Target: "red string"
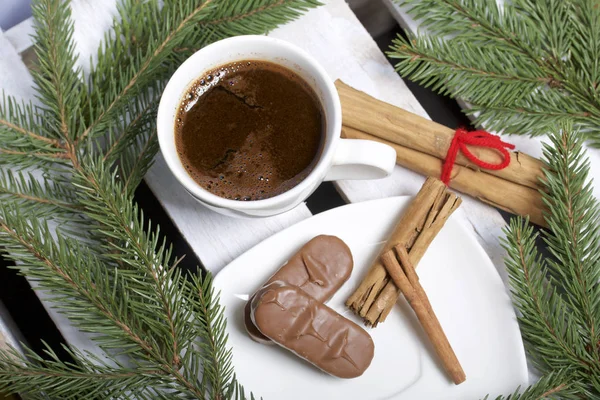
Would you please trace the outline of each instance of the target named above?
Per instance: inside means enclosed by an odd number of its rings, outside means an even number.
[[[449,184],[453,167],[459,150],[470,160],[476,165],[484,169],[496,170],[500,170],[508,166],[511,160],[510,155],[507,149],[513,149],[516,147],[509,143],[503,142],[499,136],[494,135],[482,130],[478,130],[470,132],[463,128],[458,128],[455,133],[453,140],[448,150],[441,174],[441,180],[447,185]],[[502,162],[498,164],[494,164],[488,163],[476,157],[467,147],[467,145],[490,148],[498,150],[503,156]]]

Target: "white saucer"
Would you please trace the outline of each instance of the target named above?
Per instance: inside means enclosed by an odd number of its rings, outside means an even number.
[[[267,239],[232,262],[215,277],[214,284],[221,297],[228,323],[229,344],[233,349],[233,362],[237,376],[246,389],[266,400],[308,400],[359,399],[363,400],[404,399],[479,399],[487,395],[511,394],[519,385],[527,386],[528,376],[524,349],[513,308],[502,282],[490,260],[471,233],[454,218],[450,218],[419,264],[417,271],[434,309],[466,373],[467,381],[457,386],[449,381],[411,309],[402,298],[384,323],[373,329],[368,329],[375,343],[375,356],[369,369],[359,378],[348,380],[331,377],[280,347],[257,344],[248,337],[243,326],[243,309],[248,296],[261,286],[277,269],[307,241],[319,234],[336,235],[347,243],[353,254],[355,265],[351,278],[327,304],[341,314],[360,323],[344,306],[344,302],[357,286],[392,229],[411,197],[396,197],[343,206],[305,220]]]

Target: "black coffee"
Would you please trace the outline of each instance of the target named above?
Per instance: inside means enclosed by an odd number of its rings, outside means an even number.
[[[183,164],[194,180],[207,190],[221,197],[238,200],[256,200],[268,198],[284,192],[295,186],[309,174],[318,160],[325,127],[325,120],[319,99],[307,83],[294,72],[274,63],[250,60],[225,65],[202,76],[190,89],[183,100],[177,117],[175,141],[178,154]]]

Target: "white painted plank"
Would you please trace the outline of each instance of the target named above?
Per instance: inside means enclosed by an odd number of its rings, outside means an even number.
[[[288,212],[274,217],[258,219],[244,219],[228,217],[216,213],[199,204],[179,183],[168,168],[160,154],[145,178],[146,182],[203,264],[211,272],[215,273],[245,251],[277,232],[312,215],[304,203]]]
[[[35,92],[32,87],[33,83],[32,77],[29,71],[22,61],[19,54],[8,39],[6,35],[0,31],[0,91],[2,91],[7,95],[11,95],[16,97],[21,100],[34,100]]]
[[[325,8],[313,10],[303,17],[302,24],[290,24],[274,31],[271,35],[291,42],[303,48],[314,56],[326,68],[332,79],[340,78],[350,85],[377,98],[427,118],[427,114],[379,49],[374,41],[346,4],[341,1],[329,1]],[[415,194],[423,183],[424,177],[398,166],[392,175],[385,179],[373,181],[341,181],[336,184],[343,197],[349,202],[355,202],[398,195]],[[481,244],[491,257],[499,271],[503,271],[502,254],[497,239],[505,222],[495,209],[470,198],[465,198],[462,215],[477,235]],[[314,28],[326,25],[326,30]]]
[[[5,32],[5,38],[9,41],[16,52],[19,53],[23,52],[31,46],[31,36],[34,32],[33,22],[33,18],[29,18],[14,26],[14,27],[9,30]]]

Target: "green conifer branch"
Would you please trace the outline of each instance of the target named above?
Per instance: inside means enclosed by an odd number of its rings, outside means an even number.
[[[3,95],[0,105],[0,164],[12,164],[16,167],[23,168],[34,166],[43,161],[47,164],[66,159],[66,152],[60,141],[52,137],[48,126],[39,115],[39,110],[31,104],[20,104],[12,96]]]
[[[86,90],[81,81],[81,69],[76,67],[77,58],[74,51],[73,30],[69,3],[56,0],[46,0],[37,2],[31,9],[37,24],[35,34],[35,49],[39,65],[39,70],[33,72],[34,81],[38,88],[39,98],[44,105],[45,116],[53,118],[50,122],[54,136],[70,146],[75,138],[81,114],[82,100]]]
[[[142,93],[135,98],[133,102],[129,103],[126,113],[118,120],[124,123],[120,125],[116,124],[112,125],[106,138],[106,144],[101,143],[96,146],[102,148],[103,160],[107,165],[112,165],[129,145],[135,142],[137,135],[141,133],[155,130],[155,123],[156,113],[160,97],[156,96],[153,92],[157,90],[162,93],[162,85],[157,85],[153,90],[147,93]]]
[[[278,13],[265,9],[253,13],[245,31],[242,6],[248,2],[183,0],[168,1],[161,10],[156,1],[124,0],[120,6],[120,17],[114,23],[114,34],[108,34],[98,54],[98,62],[86,78],[76,66],[68,1],[38,0],[35,7],[37,51],[41,67],[35,77],[43,106],[15,108],[11,98],[0,116],[0,137],[20,138],[4,149],[0,144],[0,161],[18,162],[21,167],[42,169],[44,180],[13,171],[0,176],[0,243],[18,270],[54,296],[49,299],[83,332],[89,332],[105,354],[103,359],[68,349],[76,364],[65,363],[53,354],[37,355],[26,348],[25,356],[12,352],[0,352],[0,388],[26,393],[30,397],[89,398],[247,398],[234,375],[230,351],[226,345],[225,321],[210,279],[184,277],[172,259],[170,246],[159,240],[159,229],[145,222],[131,195],[157,153],[155,111],[166,78],[179,59],[172,52],[178,45],[201,46],[214,39],[219,22],[191,37],[203,21],[214,20],[226,6],[240,33],[259,33],[257,25],[275,27],[312,5],[312,1],[272,2]],[[58,210],[69,227],[54,224]],[[259,8],[264,2],[252,2],[252,7]]]
[[[38,149],[42,149],[46,148],[50,145],[56,148],[61,148],[62,146],[58,140],[37,133],[33,130],[39,126],[41,121],[35,117],[34,107],[30,104],[19,104],[13,97],[3,94],[0,106],[0,136],[2,139],[3,144],[12,137],[16,140],[20,139],[27,142]]]
[[[25,357],[17,351],[11,350],[0,353],[0,390],[10,389],[15,390],[29,398],[46,398],[34,389],[37,385],[46,388],[44,395],[54,399],[65,399],[94,398],[98,396],[105,398],[131,398],[132,387],[136,394],[136,398],[143,399],[151,399],[160,398],[156,388],[169,389],[169,383],[165,381],[165,374],[161,371],[145,368],[126,368],[122,366],[107,366],[97,359],[92,362],[87,360],[83,355],[71,354],[82,361],[77,365],[64,364],[51,350],[47,349],[44,358],[32,352],[27,352]],[[11,386],[7,387],[5,383],[8,377],[12,381]]]
[[[600,273],[600,207],[592,192],[591,183],[587,182],[589,171],[589,162],[577,137],[564,133],[560,136],[551,136],[552,146],[545,145],[544,153],[547,160],[556,153],[552,159],[551,172],[546,173],[546,186],[552,195],[544,198],[546,205],[553,212],[546,218],[550,232],[544,237],[553,258],[548,261],[549,270],[565,290],[563,296],[569,303],[572,312],[580,322],[579,333],[584,340],[596,347],[600,345]],[[596,358],[596,365],[600,373],[600,360]]]
[[[407,6],[410,14],[428,30],[428,34],[416,36],[409,34],[408,40],[399,37],[392,45],[389,55],[399,60],[396,68],[405,76],[442,93],[458,97],[470,104],[476,105],[476,111],[483,113],[475,122],[490,124],[485,127],[514,134],[546,134],[555,122],[571,122],[589,137],[591,145],[600,146],[600,109],[598,59],[590,56],[600,48],[600,35],[595,24],[600,18],[600,11],[591,0],[519,0],[505,4],[500,8],[494,0],[405,0],[398,2]],[[544,119],[547,114],[553,121]]]
[[[157,43],[151,48],[139,50],[133,57],[130,64],[125,71],[120,71],[120,79],[114,79],[108,82],[115,82],[114,87],[110,88],[99,108],[100,112],[92,118],[90,123],[83,132],[80,139],[82,140],[97,131],[101,133],[106,124],[113,120],[115,110],[129,98],[135,96],[149,84],[153,83],[162,78],[161,74],[157,74],[155,70],[162,68],[162,64],[171,52],[177,45],[193,28],[197,23],[210,15],[213,0],[208,0],[196,3],[197,2],[177,1],[166,3],[161,13],[148,20],[157,21],[158,30],[152,33]]]
[[[243,34],[259,34],[270,31],[278,26],[282,23],[287,23],[297,18],[310,8],[322,5],[318,0],[253,0],[251,1],[237,1],[229,3],[224,2],[219,8],[212,19],[202,23],[202,27],[208,27],[219,37],[233,36]]]
[[[123,152],[119,165],[120,172],[124,181],[124,191],[129,194],[132,194],[154,161],[154,157],[159,148],[157,133],[154,127],[150,132],[139,139]]]
[[[96,333],[95,340],[105,349],[119,349],[124,352],[139,351],[140,355],[149,354],[155,352],[148,338],[148,332],[140,319],[128,306],[128,291],[124,281],[129,274],[125,271],[112,271],[100,262],[95,254],[77,241],[64,237],[58,232],[52,232],[48,226],[34,217],[29,220],[19,213],[19,208],[2,205],[0,211],[3,217],[0,221],[0,242],[7,252],[7,257],[16,263],[16,269],[38,283],[40,289],[50,290],[53,295],[52,301],[62,305],[68,318],[84,332]],[[53,235],[57,236],[56,241],[46,240]],[[116,297],[117,293],[124,298]]]
[[[35,211],[37,216],[51,218],[59,216],[70,218],[82,210],[72,192],[57,184],[47,179],[38,179],[30,173],[19,172],[15,172],[8,170],[0,170],[0,201],[12,201],[17,203],[21,212],[25,214]]]
[[[569,380],[565,373],[551,373],[541,378],[536,384],[535,384],[522,391],[518,388],[513,394],[506,396],[499,396],[494,399],[496,400],[537,400],[560,399],[578,399],[578,383]],[[491,397],[487,396],[483,399],[486,400]]]
[[[582,136],[573,132],[571,126],[565,125],[562,130],[551,135],[551,144],[544,148],[545,174],[543,199],[549,211],[545,217],[550,230],[544,233],[544,239],[553,258],[546,260],[541,258],[536,247],[538,236],[527,222],[519,218],[513,220],[506,232],[506,239],[503,244],[508,254],[506,265],[510,280],[513,301],[520,314],[518,318],[528,354],[535,366],[542,372],[550,374],[557,373],[564,376],[563,382],[575,383],[576,393],[600,397],[600,342],[598,338],[598,322],[600,315],[600,289],[598,285],[600,274],[600,205],[594,197],[588,180],[589,164],[584,153]],[[542,380],[538,386],[543,389],[548,382]]]
[[[182,283],[178,271],[170,268],[169,261],[171,250],[164,244],[158,244],[159,232],[152,230],[151,226],[143,226],[143,218],[129,196],[123,196],[122,187],[114,177],[104,172],[100,166],[88,161],[86,170],[81,171],[75,184],[84,191],[86,195],[82,202],[86,208],[85,213],[90,219],[99,223],[102,231],[111,232],[105,246],[108,251],[117,250],[118,260],[139,271],[144,278],[139,278],[139,289],[147,291],[154,289],[156,293],[148,299],[153,303],[151,319],[156,319],[158,323],[150,328],[162,338],[168,338],[167,357],[173,365],[178,365],[180,347],[188,344],[193,336],[186,327],[187,321],[191,316],[190,310],[180,301],[175,301],[179,296],[179,287]],[[145,300],[141,305],[142,311],[150,306]]]

